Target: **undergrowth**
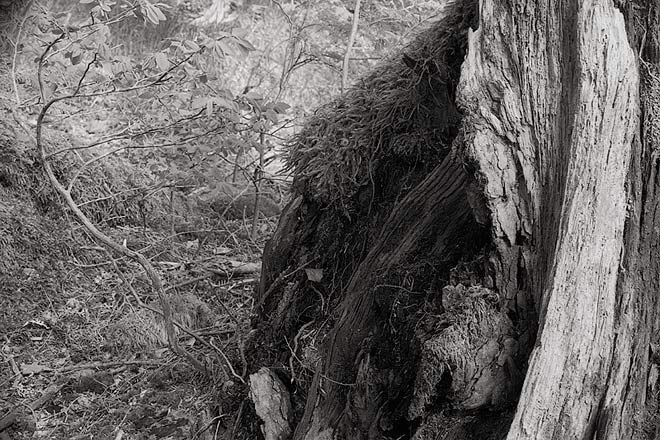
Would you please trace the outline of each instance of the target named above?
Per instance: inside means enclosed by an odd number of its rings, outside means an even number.
[[[245,388],[245,363],[240,346],[247,330],[257,269],[236,276],[236,266],[258,262],[265,239],[275,227],[274,219],[262,217],[257,224],[257,235],[252,238],[245,210],[232,218],[208,211],[208,203],[184,191],[163,186],[148,169],[139,168],[129,155],[95,163],[81,173],[72,193],[86,215],[116,241],[141,252],[152,262],[165,282],[175,321],[184,329],[177,332],[179,343],[207,366],[204,375],[168,351],[160,305],[139,266],[100,247],[74,218],[49,184],[35,150],[32,126],[16,121],[9,67],[0,67],[0,196],[0,361],[0,430],[16,439],[29,438],[213,438],[230,435],[240,402],[236,397]],[[70,156],[55,157],[51,162],[58,178],[66,182],[79,171],[85,152],[74,159]],[[82,141],[56,124],[44,136],[49,146],[55,149]],[[105,116],[114,117],[111,108]],[[10,419],[12,427],[2,426]]]
[[[152,260],[167,283],[176,321],[208,342],[206,346],[186,333],[179,332],[180,341],[209,367],[207,376],[194,372],[189,365],[168,353],[158,301],[152,296],[149,284],[135,264],[100,249],[71,217],[47,183],[27,138],[20,142],[19,128],[6,118],[2,124],[13,129],[3,131],[0,159],[0,339],[2,359],[10,368],[0,370],[0,420],[14,410],[31,404],[52,386],[58,389],[44,405],[22,414],[10,430],[16,438],[115,438],[121,433],[129,438],[167,437],[188,438],[226,432],[234,421],[228,414],[237,410],[234,396],[243,385],[238,376],[244,375],[240,347],[251,307],[251,291],[255,278],[232,278],[232,261],[252,262],[259,257],[259,249],[275,223],[263,220],[257,241],[247,240],[247,225],[241,220],[209,219],[200,221],[197,229],[172,234],[167,220],[151,221],[169,212],[158,212],[158,204],[170,206],[152,194],[152,205],[147,205],[148,222],[145,227],[131,209],[129,200],[123,204],[87,204],[86,209],[91,218],[99,219],[114,239],[142,251]],[[80,197],[99,198],[119,189],[131,168],[117,161],[106,168],[98,168],[82,180],[86,192]],[[69,163],[57,162],[57,173],[64,177],[73,172]]]

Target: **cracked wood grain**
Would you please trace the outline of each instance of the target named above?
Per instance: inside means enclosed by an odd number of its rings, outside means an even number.
[[[569,6],[556,1],[541,4],[483,1],[481,7],[481,28],[470,36],[470,48],[459,91],[469,129],[468,154],[477,160],[485,182],[484,189],[492,219],[493,233],[504,266],[498,283],[514,309],[524,310],[533,302],[541,328],[529,361],[529,370],[508,439],[591,439],[598,418],[605,414],[604,398],[614,359],[617,288],[627,206],[626,182],[634,136],[639,122],[639,80],[635,54],[629,45],[623,17],[611,2],[583,1]],[[518,282],[519,260],[530,279],[525,290]]]

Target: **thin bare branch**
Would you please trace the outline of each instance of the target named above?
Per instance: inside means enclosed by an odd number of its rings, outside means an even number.
[[[21,36],[23,29],[27,20],[33,16],[26,14],[21,22],[18,27],[17,33],[16,40],[13,44],[12,68],[11,71],[12,82],[14,90],[16,105],[19,106],[21,105],[16,75],[17,58]]]
[[[346,89],[348,84],[349,69],[349,65],[351,57],[351,52],[354,44],[358,29],[359,17],[360,12],[361,0],[356,0],[353,15],[352,26],[350,35],[343,61],[342,70],[341,90],[342,94]]]
[[[193,121],[203,116],[205,110],[201,110],[194,114],[181,118],[169,124],[157,127],[153,127],[147,130],[130,133],[130,127],[127,127],[122,130],[103,139],[101,139],[92,143],[80,146],[73,146],[59,149],[47,155],[48,158],[67,152],[78,150],[88,149],[123,140],[134,140],[140,137],[166,130],[171,129],[181,124]]]

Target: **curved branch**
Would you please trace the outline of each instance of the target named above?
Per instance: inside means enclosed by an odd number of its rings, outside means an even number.
[[[143,269],[147,275],[155,292],[158,296],[163,313],[165,328],[170,348],[177,355],[185,359],[201,372],[206,373],[206,366],[185,350],[179,346],[173,323],[171,306],[166,297],[165,290],[161,278],[151,263],[144,255],[114,241],[96,227],[82,211],[73,198],[70,191],[58,180],[48,159],[43,141],[43,129],[44,119],[52,105],[64,99],[75,97],[89,69],[86,69],[81,77],[77,87],[73,94],[62,97],[54,98],[44,104],[37,118],[36,131],[36,146],[41,159],[43,167],[52,186],[64,199],[66,203],[78,220],[99,243],[120,254],[137,262]],[[62,34],[48,45],[41,57],[38,67],[38,80],[41,96],[44,97],[42,72],[44,58],[56,43],[62,39],[64,35]]]

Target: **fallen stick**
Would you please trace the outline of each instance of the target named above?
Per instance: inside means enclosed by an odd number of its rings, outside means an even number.
[[[228,261],[229,265],[226,269],[222,268],[216,268],[208,267],[204,269],[216,275],[222,276],[227,278],[231,278],[235,276],[249,275],[261,272],[261,263],[247,263],[235,261]]]

